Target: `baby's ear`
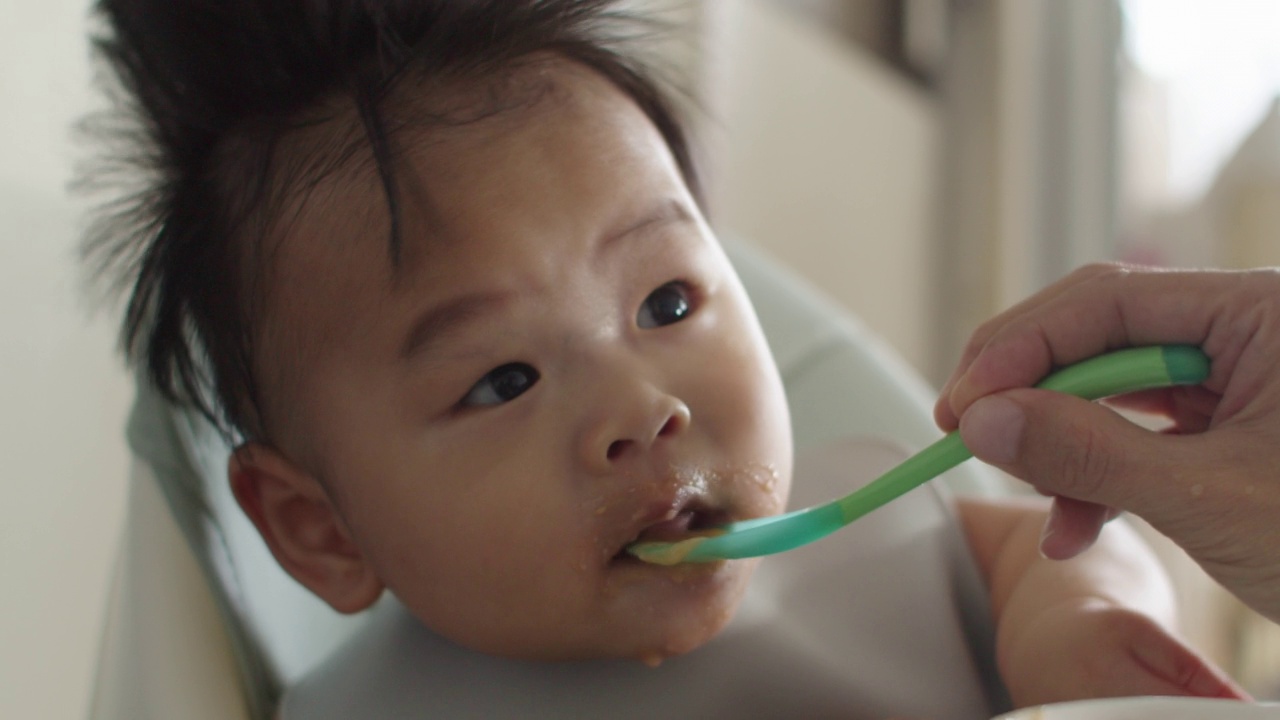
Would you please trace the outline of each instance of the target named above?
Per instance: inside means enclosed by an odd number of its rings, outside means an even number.
[[[355,543],[324,488],[316,478],[292,463],[273,448],[259,443],[246,443],[232,453],[229,468],[230,485],[238,503],[256,527],[279,564],[295,579],[341,613],[352,613],[368,608],[380,595],[384,586]]]

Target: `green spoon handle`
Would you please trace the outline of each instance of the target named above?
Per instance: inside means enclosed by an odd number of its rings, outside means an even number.
[[[709,537],[696,537],[674,543],[638,543],[627,548],[629,552],[644,561],[660,564],[710,561],[761,556],[786,551],[820,539],[972,457],[957,432],[952,432],[865,486],[844,497],[825,504],[781,515],[733,523],[722,528],[724,533]],[[1151,388],[1198,384],[1208,378],[1210,361],[1196,346],[1168,345],[1125,349],[1094,357],[1053,373],[1038,384],[1039,388],[1071,394],[1090,400]]]

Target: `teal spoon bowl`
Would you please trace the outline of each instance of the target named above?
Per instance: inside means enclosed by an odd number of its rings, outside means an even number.
[[[629,545],[626,551],[644,562],[662,565],[755,557],[783,552],[817,541],[972,457],[957,432],[952,432],[855,492],[828,503],[776,516],[735,522],[697,536],[675,542],[645,542]],[[1101,355],[1061,369],[1045,378],[1035,387],[1066,393],[1091,400],[1152,388],[1202,383],[1209,375],[1210,360],[1199,348],[1181,345],[1132,348]]]

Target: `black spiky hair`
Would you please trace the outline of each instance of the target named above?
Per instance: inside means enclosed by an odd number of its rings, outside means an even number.
[[[699,189],[685,134],[670,101],[644,64],[622,49],[626,42],[651,32],[653,25],[618,10],[616,0],[99,0],[95,10],[105,29],[93,40],[97,54],[105,61],[115,89],[113,110],[96,125],[108,149],[87,184],[113,193],[86,240],[85,253],[94,270],[128,295],[120,337],[126,354],[172,402],[191,404],[231,437],[261,437],[260,402],[253,367],[252,272],[244,261],[293,185],[306,180],[281,167],[278,155],[284,138],[315,119],[316,110],[337,97],[356,109],[359,121],[355,139],[373,159],[386,196],[391,223],[390,262],[399,260],[399,215],[392,161],[395,133],[386,126],[384,106],[401,81],[484,75],[536,52],[554,52],[598,71],[635,101],[662,134],[695,198]],[[309,165],[331,170],[343,160],[336,156]]]

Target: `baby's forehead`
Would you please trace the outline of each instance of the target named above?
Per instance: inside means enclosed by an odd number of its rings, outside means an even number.
[[[375,142],[384,138],[394,152],[388,160],[402,162],[412,150],[497,132],[554,103],[564,106],[580,106],[600,100],[603,95],[620,92],[606,78],[592,69],[568,59],[548,54],[539,54],[487,70],[472,70],[447,76],[420,77],[409,72],[377,106],[381,133],[375,133],[369,122],[370,115],[359,100],[347,94],[331,96],[300,115],[293,128],[284,135],[276,151],[281,157],[282,184],[304,188],[326,182],[345,187],[379,173]]]
[[[283,139],[276,151],[280,196],[287,199],[279,211],[273,234],[284,238],[304,213],[330,214],[357,222],[363,227],[378,216],[389,212],[392,196],[409,190],[429,199],[432,187],[460,169],[482,161],[474,160],[494,138],[524,124],[540,111],[567,109],[583,119],[602,106],[618,100],[621,92],[595,70],[561,57],[542,53],[489,71],[444,78],[406,78],[384,102],[381,138],[374,138],[353,98],[331,98],[298,124],[298,128]],[[375,144],[385,142],[386,156],[380,158]]]
[[[605,136],[607,142],[642,134],[657,138],[656,129],[632,99],[594,69],[554,56],[532,58],[488,75],[416,82],[411,77],[389,98],[386,123],[389,158],[378,158],[353,106],[331,112],[329,122],[306,128],[283,150],[297,169],[296,185],[274,231],[277,243],[306,246],[320,244],[309,251],[367,253],[367,238],[379,238],[391,279],[443,236],[461,204],[459,194],[491,193],[493,214],[502,212],[503,186],[501,169],[511,152],[533,155],[549,152],[539,136],[526,131],[540,125],[552,131],[567,124],[581,127],[579,146]],[[523,139],[518,143],[503,142],[513,135]],[[636,145],[625,138],[620,145]]]
[[[447,279],[455,262],[485,261],[459,248],[490,234],[510,237],[515,226],[527,227],[536,216],[581,206],[583,198],[624,193],[620,185],[648,177],[667,193],[684,193],[684,183],[655,125],[628,95],[593,70],[567,60],[532,61],[487,85],[482,82],[450,87],[462,100],[441,102],[410,98],[392,112],[393,162],[379,165],[368,146],[317,181],[303,186],[282,218],[266,281],[271,298],[265,303],[268,315],[295,315],[305,306],[328,301],[325,315],[337,316],[355,298],[394,302],[400,291]],[[636,171],[627,179],[599,169],[602,156]],[[391,170],[391,194],[382,172]],[[597,203],[597,207],[619,204],[613,200]],[[447,118],[439,108],[452,108]]]

